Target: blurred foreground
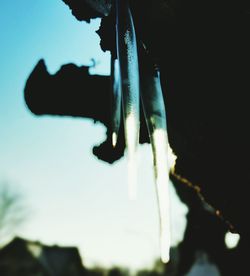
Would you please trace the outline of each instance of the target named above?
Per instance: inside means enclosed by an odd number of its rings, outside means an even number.
[[[102,267],[86,268],[82,262],[80,255],[76,247],[61,247],[56,245],[52,246],[48,246],[44,245],[39,242],[35,242],[16,237],[8,244],[0,250],[0,276],[71,276],[94,275],[106,276],[133,275],[143,276],[144,275],[167,275],[172,276],[177,275],[178,255],[177,249],[172,249],[171,254],[171,260],[169,264],[165,265],[159,260],[155,261],[154,266],[150,269],[140,270],[136,272],[132,272],[126,268],[115,267],[107,269]],[[218,276],[220,275],[216,266],[209,262],[206,254],[200,253],[194,265],[186,276]]]

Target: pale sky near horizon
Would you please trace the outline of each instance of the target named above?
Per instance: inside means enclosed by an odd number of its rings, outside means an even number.
[[[44,58],[50,73],[56,72],[62,64],[73,63],[80,65],[89,65],[94,57],[98,62],[94,73],[101,74],[109,74],[109,54],[102,52],[99,46],[99,37],[95,32],[98,28],[100,20],[94,20],[89,24],[77,21],[72,15],[68,7],[60,0],[27,0],[15,1],[0,1],[0,26],[1,34],[0,57],[0,71],[1,75],[0,88],[0,181],[7,181],[23,193],[31,215],[23,226],[14,233],[30,240],[38,240],[46,244],[57,244],[63,246],[77,246],[83,258],[83,263],[89,265],[98,264],[106,266],[119,265],[134,269],[151,265],[160,255],[158,230],[159,225],[153,177],[151,154],[149,145],[140,146],[140,158],[138,199],[135,203],[129,201],[127,195],[127,169],[125,157],[111,166],[92,155],[92,146],[104,140],[106,129],[101,125],[93,124],[91,120],[52,116],[35,116],[27,108],[24,101],[23,90],[27,78],[39,59]],[[174,191],[172,191],[173,235],[173,243],[180,241],[185,225],[186,207],[177,201]]]

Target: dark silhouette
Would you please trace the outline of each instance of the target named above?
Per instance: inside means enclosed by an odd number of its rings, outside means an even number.
[[[73,64],[64,65],[56,74],[51,76],[47,71],[44,61],[40,60],[34,69],[27,81],[25,89],[25,99],[28,106],[32,112],[38,115],[47,114],[73,116],[83,117],[92,119],[96,122],[100,122],[107,127],[107,140],[102,144],[100,146],[93,149],[94,154],[99,158],[108,162],[111,163],[118,159],[123,155],[124,149],[124,136],[120,135],[117,146],[114,150],[112,146],[110,129],[109,128],[111,111],[110,113],[109,89],[110,85],[109,81],[109,77],[103,76],[90,76],[88,72],[89,68],[85,66],[79,67]],[[106,107],[108,108],[102,108],[102,105]],[[74,89],[71,88],[73,84]]]
[[[77,249],[73,247],[46,246],[38,242],[33,242],[29,241],[19,238],[15,238],[13,241],[0,250],[0,275],[3,276],[22,276],[20,275],[31,276],[39,275],[46,276],[81,276],[86,275],[86,271],[81,262],[80,256]]]
[[[249,123],[250,113],[248,97],[250,89],[250,35],[250,4],[244,0],[230,2],[223,0],[202,1],[198,0],[178,0],[174,1],[154,0],[144,1],[130,1],[135,23],[139,45],[142,40],[147,48],[149,57],[157,63],[160,68],[167,113],[167,120],[170,144],[178,158],[173,179],[180,197],[189,207],[188,224],[184,240],[180,247],[180,256],[179,275],[183,275],[190,267],[194,261],[196,252],[202,250],[208,252],[209,256],[218,266],[223,276],[238,275],[238,271],[245,271],[248,266],[246,248],[250,245],[249,238],[250,228],[247,217],[249,196],[248,189],[250,182],[249,160],[250,152],[250,138]],[[113,149],[111,145],[109,124],[110,120],[109,95],[109,77],[95,76],[89,75],[86,67],[79,68],[73,65],[66,65],[53,77],[47,73],[44,63],[40,61],[28,79],[25,89],[25,97],[29,108],[36,114],[66,115],[92,118],[107,126],[107,139],[100,147],[94,148],[94,154],[110,163],[121,157],[124,149],[124,136],[120,135],[117,148]],[[86,12],[85,6],[91,7],[95,14],[89,13],[88,18],[99,16],[103,17],[101,26],[98,32],[101,38],[101,46],[103,50],[114,51],[114,16],[113,9],[106,18],[94,8],[96,3],[102,3],[106,1],[87,1],[67,0],[67,4],[73,9],[73,14]],[[228,229],[241,233],[241,239],[237,249],[227,250],[224,243],[224,235]],[[142,122],[141,143],[148,140],[144,122]],[[224,218],[224,223],[217,217]],[[193,185],[184,185],[189,182]],[[86,20],[84,16],[79,19]],[[209,204],[204,203],[204,198]]]
[[[69,5],[73,15],[79,20],[83,20],[89,22],[90,22],[90,19],[99,17],[110,14],[109,13],[111,8],[111,4],[112,0],[100,0],[96,1],[96,0],[92,1],[94,0],[87,1],[89,0],[84,1],[72,0],[64,0],[62,1],[68,5]]]
[[[101,267],[86,268],[83,264],[77,248],[74,247],[48,246],[36,241],[36,242],[23,239],[19,237],[16,237],[8,244],[0,250],[0,275],[5,276],[71,276],[127,276],[132,274],[128,269],[116,266],[108,269]],[[139,271],[134,275],[163,275],[164,271],[164,267],[160,260],[157,260],[155,266],[150,270],[143,270]],[[173,273],[168,275],[174,275]]]

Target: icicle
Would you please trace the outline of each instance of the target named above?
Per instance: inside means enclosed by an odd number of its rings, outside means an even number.
[[[116,0],[116,10],[117,14],[116,19],[116,36],[117,52],[120,68],[122,91],[122,97],[124,120],[125,138],[128,157],[128,169],[129,191],[129,197],[132,199],[136,197],[137,169],[137,150],[139,142],[139,82],[138,59],[136,40],[134,25],[129,5],[128,0]]]
[[[157,194],[160,223],[160,234],[161,254],[161,258],[164,263],[169,262],[170,242],[170,211],[169,188],[169,179],[168,156],[168,139],[165,108],[160,82],[159,73],[154,67],[154,66],[146,61],[145,65],[145,59],[141,61],[143,64],[141,70],[141,95],[143,104],[143,108],[146,119],[148,129],[153,153],[154,167],[155,181]]]
[[[112,113],[112,143],[113,147],[115,147],[117,142],[119,129],[120,128],[121,112],[121,87],[120,76],[118,60],[114,58],[114,56],[112,53],[111,58],[111,85],[112,85],[111,89],[112,105],[111,103]]]
[[[157,192],[158,204],[160,220],[160,232],[161,254],[161,258],[164,263],[166,263],[169,261],[170,243],[171,230],[170,229],[170,209],[169,188],[168,184],[169,180],[169,173],[167,161],[168,161],[167,153],[168,143],[167,132],[163,129],[155,129],[151,135],[151,141],[153,150],[154,160],[154,167],[156,187]]]

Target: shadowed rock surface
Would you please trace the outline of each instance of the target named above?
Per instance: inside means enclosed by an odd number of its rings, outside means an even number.
[[[161,70],[161,79],[165,97],[170,144],[177,156],[176,173],[198,186],[206,200],[228,220],[241,235],[240,245],[234,250],[226,250],[224,243],[224,237],[227,227],[215,216],[206,211],[193,190],[185,187],[182,181],[175,180],[177,190],[181,198],[189,207],[188,224],[184,241],[181,245],[181,273],[186,272],[194,260],[196,251],[204,248],[219,267],[223,275],[237,275],[236,270],[244,271],[244,265],[247,266],[245,249],[250,245],[249,239],[248,206],[248,187],[250,183],[249,159],[250,153],[250,138],[249,123],[250,113],[248,97],[250,90],[250,24],[249,3],[242,1],[236,1],[232,4],[226,1],[200,1],[196,0],[180,1],[148,0],[131,1],[131,7],[135,22],[139,46],[142,41],[147,47],[150,59],[156,61]],[[88,67],[78,67],[74,65],[65,65],[53,76],[49,75],[43,62],[40,61],[28,79],[25,89],[25,96],[28,107],[37,115],[47,114],[86,117],[99,121],[108,127],[106,142],[92,150],[102,160],[112,163],[123,155],[124,147],[124,138],[121,134],[117,148],[113,149],[111,145],[109,126],[110,122],[109,77],[88,75]],[[104,17],[99,31],[102,49],[114,51],[114,14],[108,2],[105,10],[109,15]],[[75,16],[79,19],[84,20],[104,15],[99,8],[94,9],[96,1],[92,1],[92,7],[88,1],[66,0],[67,4],[72,8],[73,14],[87,13],[85,17]],[[141,142],[148,140],[144,121],[142,121]],[[100,6],[106,1],[98,1]],[[87,10],[90,6],[92,11]]]

